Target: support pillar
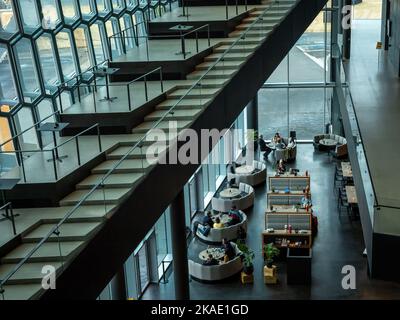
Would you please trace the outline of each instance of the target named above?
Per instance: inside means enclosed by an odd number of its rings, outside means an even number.
[[[122,266],[111,281],[111,299],[114,300],[125,300],[127,299],[127,295],[125,283],[125,276],[124,269]]]
[[[247,107],[247,129],[253,129],[258,132],[258,95],[256,95],[248,104],[246,107]]]
[[[185,214],[184,199],[183,190],[181,190],[172,203],[170,207],[171,209],[171,235],[172,243],[173,265],[174,276],[175,294],[175,300],[186,300],[190,299],[189,288],[189,278],[188,265],[187,252],[186,237]]]
[[[348,28],[344,28],[343,31],[343,58],[346,60],[350,59],[351,37],[351,17],[350,19]],[[347,8],[351,7],[352,3],[352,0],[343,0],[344,4]]]

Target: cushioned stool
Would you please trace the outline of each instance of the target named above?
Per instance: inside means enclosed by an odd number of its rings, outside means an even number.
[[[276,267],[274,264],[271,269],[266,266],[264,266],[264,283],[267,284],[276,284],[278,279],[277,278],[276,271]]]
[[[254,283],[254,279],[253,274],[249,275],[242,271],[241,274],[241,280],[242,284]]]

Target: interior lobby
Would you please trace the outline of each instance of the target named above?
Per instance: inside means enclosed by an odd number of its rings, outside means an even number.
[[[400,0],[0,0],[0,301],[15,300],[244,300],[400,300],[400,261],[397,256],[400,239],[399,151],[395,145],[400,132],[400,58]]]

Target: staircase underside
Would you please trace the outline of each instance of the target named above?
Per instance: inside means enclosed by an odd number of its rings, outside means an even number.
[[[66,264],[57,278],[57,289],[40,292],[42,299],[95,299],[140,242],[198,167],[198,164],[180,165],[157,165],[149,167],[148,175],[142,176],[140,167],[144,165],[140,154],[134,153],[107,179],[104,190],[96,190],[85,205],[80,209],[83,216],[74,215],[77,219],[66,223],[61,233]],[[257,26],[257,34],[249,34],[240,49],[236,48],[225,57],[226,63],[220,65],[205,78],[220,83],[200,92],[195,90],[177,108],[171,119],[178,121],[178,129],[190,127],[199,133],[201,129],[223,129],[229,127],[257,92],[326,3],[326,0],[306,0],[292,1],[280,1],[280,8],[276,8],[267,15],[272,17],[278,15],[284,17],[281,21],[271,18],[274,23]],[[167,100],[157,106],[155,111],[145,116],[143,123],[133,127],[131,138],[107,155],[107,160],[92,169],[92,174],[77,185],[76,190],[61,201],[60,206],[72,206],[121,158],[132,145],[152,127],[179,98],[186,93],[187,89],[179,89],[167,95]],[[32,256],[29,262],[5,289],[16,298],[19,291],[28,292],[34,299],[40,295],[33,288],[40,289],[40,283],[37,272],[39,267],[38,257]],[[0,267],[0,278],[25,254],[32,244],[41,239],[52,225],[43,221],[40,227],[23,236],[23,246],[17,248],[4,258]],[[210,54],[187,79],[197,79],[202,76],[207,68],[228,48],[231,42],[229,39]],[[44,260],[57,262],[54,244],[50,240],[42,250]],[[264,10],[265,6],[260,6],[230,37],[236,37]],[[85,207],[97,206],[101,213],[96,216],[86,217]],[[168,128],[167,123],[162,122],[161,127]]]

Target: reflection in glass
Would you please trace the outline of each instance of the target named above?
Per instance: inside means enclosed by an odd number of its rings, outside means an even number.
[[[81,70],[82,72],[86,70],[92,66],[91,60],[89,52],[89,47],[87,39],[87,29],[83,28],[79,28],[74,31],[74,35],[76,46],[78,53],[78,60],[80,64]]]
[[[29,40],[24,38],[19,41],[15,47],[20,75],[22,82],[23,95],[29,99],[31,99],[36,95],[40,95],[39,88],[39,82],[32,50],[31,44]]]
[[[75,0],[61,0],[61,3],[63,15],[67,23],[70,22],[72,22],[78,18],[78,13],[77,9],[76,2]]]
[[[49,35],[44,35],[37,39],[36,44],[38,49],[40,61],[43,77],[45,82],[45,86],[52,86],[56,85],[59,80],[58,73],[54,56],[54,51],[53,44]]]
[[[40,24],[40,19],[39,17],[37,5],[35,0],[19,0],[18,3],[20,7],[23,21],[24,28],[26,32],[30,33],[36,29]]]
[[[0,103],[5,100],[13,100],[17,98],[17,94],[14,81],[14,77],[12,71],[9,58],[9,53],[5,45],[0,44]]]
[[[59,53],[61,62],[61,65],[64,77],[69,78],[75,74],[76,74],[75,66],[75,62],[71,47],[72,47],[72,43],[70,35],[67,31],[64,31],[57,34],[56,39]]]
[[[0,38],[5,38],[5,39],[9,38],[9,36],[13,34],[18,30],[13,9],[12,2],[6,1],[2,0],[4,1],[0,1]]]

